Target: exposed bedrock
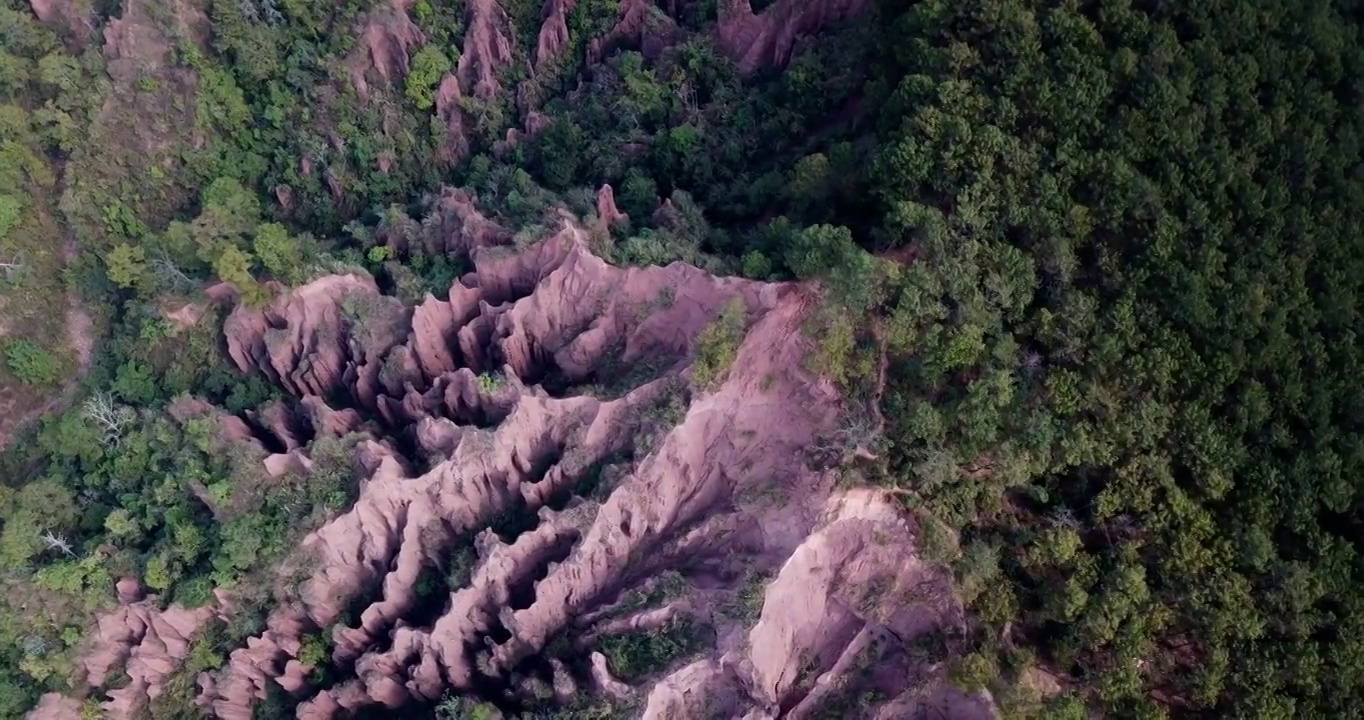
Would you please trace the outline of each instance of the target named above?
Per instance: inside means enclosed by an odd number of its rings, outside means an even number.
[[[602,36],[590,39],[588,43],[588,63],[597,63],[619,48],[637,48],[646,58],[655,59],[668,47],[674,43],[680,34],[675,21],[649,0],[622,0],[616,22],[610,30]]]
[[[566,15],[576,6],[575,0],[547,0],[543,12],[544,16],[537,40],[534,62],[535,72],[541,72],[561,57],[570,40]]]
[[[455,73],[464,94],[482,99],[496,98],[501,89],[497,74],[504,67],[511,65],[513,61],[510,21],[506,13],[495,0],[469,0],[466,12],[467,29],[462,50]]]
[[[148,703],[161,695],[166,681],[188,655],[191,643],[219,611],[210,605],[189,610],[175,603],[161,610],[155,596],[143,599],[140,586],[132,578],[123,578],[116,586],[120,604],[118,608],[99,617],[96,628],[81,651],[79,662],[81,681],[92,687],[104,686],[116,677],[126,676],[127,680],[119,688],[107,691],[107,699],[98,704],[100,716],[112,720],[132,720],[144,715]],[[80,701],[49,693],[28,716],[32,720],[75,720],[88,716]]]
[[[738,65],[740,72],[750,74],[772,68],[783,68],[790,59],[792,51],[800,37],[812,34],[836,23],[856,17],[871,8],[869,0],[777,0],[760,13],[754,14],[750,0],[719,0],[717,34],[720,46]]]
[[[267,309],[235,309],[225,326],[231,358],[244,370],[261,372],[300,399],[298,411],[270,405],[247,418],[277,454],[304,461],[311,436],[369,428],[355,452],[365,478],[354,506],[305,538],[295,567],[313,567],[294,601],[272,614],[266,631],[232,653],[225,669],[201,678],[202,703],[220,717],[245,719],[275,683],[299,699],[298,717],[327,718],[436,701],[452,689],[515,707],[533,695],[566,698],[583,688],[621,699],[647,697],[646,717],[807,717],[834,702],[872,664],[896,669],[877,674],[876,691],[907,708],[929,695],[968,709],[978,702],[944,686],[942,668],[909,658],[905,644],[961,622],[946,571],[916,558],[916,525],[890,498],[872,491],[834,491],[835,474],[812,462],[808,449],[833,433],[845,408],[834,386],[804,369],[808,343],[800,331],[815,296],[803,286],[713,277],[690,265],[617,269],[589,252],[585,230],[566,217],[554,236],[527,248],[455,239],[475,265],[442,299],[430,296],[412,309],[398,305],[365,276],[330,276],[280,295]],[[606,637],[660,629],[683,619],[710,627],[711,647],[632,685],[617,677],[597,645]],[[704,330],[735,303],[746,311],[746,324],[729,368],[705,388],[692,387],[689,371]],[[320,630],[330,632],[342,683],[313,689],[299,657],[303,635]],[[736,621],[723,608],[755,577],[770,577],[760,616]],[[510,237],[465,207],[450,231],[494,238]],[[469,559],[448,593],[422,594],[423,578],[448,575],[447,563],[456,555]],[[652,597],[666,574],[679,579],[682,593],[644,607],[629,598]]]
[[[384,81],[401,80],[408,73],[413,52],[427,41],[425,36],[408,15],[412,0],[393,0],[388,7],[381,6],[372,13],[365,28],[363,40],[368,50],[370,63]]]

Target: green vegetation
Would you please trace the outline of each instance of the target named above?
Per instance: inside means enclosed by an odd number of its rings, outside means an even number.
[[[755,572],[751,572],[742,585],[730,604],[723,609],[723,614],[747,626],[755,624],[761,615],[762,610],[766,597],[767,586],[772,578],[766,574]]]
[[[729,368],[734,360],[747,328],[747,309],[742,299],[736,298],[725,305],[718,316],[698,336],[695,359],[691,369],[693,382],[700,388],[708,388],[715,384]]]
[[[1044,661],[1078,677],[1111,712],[1157,713],[1149,688],[1221,714],[1260,717],[1335,714],[1359,700],[1364,623],[1355,537],[1360,526],[1355,378],[1358,291],[1364,257],[1353,242],[1364,218],[1358,179],[1357,75],[1364,61],[1353,41],[1359,29],[1327,4],[1264,7],[1228,1],[1182,7],[1120,2],[1042,8],[1023,1],[919,2],[894,21],[911,38],[888,57],[899,79],[881,116],[881,150],[871,176],[885,214],[884,237],[908,239],[915,258],[890,284],[883,310],[894,370],[884,402],[892,451],[888,473],[939,518],[997,551],[1009,579],[977,594],[977,609],[996,629],[1011,621],[1034,639]]]
[[[633,682],[669,667],[674,661],[697,652],[710,645],[704,636],[710,629],[698,625],[688,617],[675,618],[659,629],[603,637],[599,643],[599,649],[606,657],[614,674],[625,682]]]
[[[19,338],[9,342],[5,350],[5,360],[10,371],[22,382],[29,385],[49,385],[57,381],[61,375],[61,369],[57,360],[52,354],[32,341],[24,338]]]

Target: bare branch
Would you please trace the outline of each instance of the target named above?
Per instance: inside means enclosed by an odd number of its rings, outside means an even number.
[[[75,557],[75,554],[69,543],[63,535],[54,535],[51,531],[47,531],[40,539],[44,542],[48,549],[55,549],[60,550],[66,557]]]
[[[186,274],[163,252],[159,252],[151,261],[151,269],[156,276],[168,281],[175,291],[184,291],[195,286],[195,281]]]
[[[116,447],[120,445],[125,429],[137,416],[132,408],[116,403],[108,393],[98,393],[87,400],[83,407],[83,416],[99,425],[103,431],[102,441],[106,447]]]
[[[15,275],[20,273],[25,270],[27,266],[23,261],[22,256],[16,255],[6,262],[0,262],[0,273],[3,273],[6,279],[12,279]]]

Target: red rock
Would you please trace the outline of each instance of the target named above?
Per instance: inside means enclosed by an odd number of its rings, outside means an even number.
[[[811,34],[833,24],[859,15],[871,5],[867,0],[778,0],[758,15],[753,12],[749,0],[719,0],[717,34],[720,48],[736,61],[741,73],[750,74],[764,69],[785,66],[799,37]]]
[[[457,65],[456,74],[464,94],[486,100],[496,98],[502,90],[496,74],[502,69],[512,64],[514,60],[510,38],[511,30],[509,20],[506,13],[495,0],[471,0],[467,3],[466,18],[467,27],[462,52]]]
[[[575,0],[548,0],[545,7],[544,18],[538,36],[534,62],[535,71],[539,73],[549,68],[562,54],[569,41],[569,32],[567,24],[567,15],[576,5]]]
[[[603,226],[608,228],[617,224],[628,221],[628,216],[616,207],[613,190],[610,184],[604,184],[599,190],[597,196],[597,212],[599,220]]]

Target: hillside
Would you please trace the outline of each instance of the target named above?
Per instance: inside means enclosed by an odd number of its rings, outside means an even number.
[[[0,27],[0,717],[822,718],[1347,717],[1364,701],[1364,493],[1359,299],[1364,283],[1364,52],[1357,9],[1344,3],[967,0],[720,0],[708,3],[637,0],[4,0]]]

